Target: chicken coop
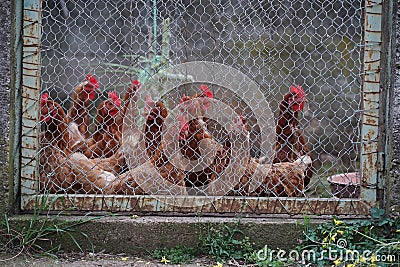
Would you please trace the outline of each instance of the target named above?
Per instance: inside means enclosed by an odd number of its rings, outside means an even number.
[[[308,214],[365,216],[383,200],[388,119],[387,101],[388,91],[385,81],[388,75],[386,60],[390,26],[389,5],[380,0],[307,1],[265,0],[228,1],[106,0],[81,1],[71,0],[17,0],[15,4],[16,14],[16,33],[22,33],[15,48],[17,71],[15,82],[18,91],[16,105],[16,132],[19,137],[14,146],[14,159],[16,194],[20,194],[20,209],[26,212],[33,210],[38,198],[45,196],[54,200],[54,210],[73,209],[79,212],[100,211],[169,214],[222,214],[245,213],[250,215],[299,215]]]

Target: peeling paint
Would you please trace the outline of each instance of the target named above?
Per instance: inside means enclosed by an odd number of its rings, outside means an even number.
[[[380,80],[381,64],[380,55],[382,39],[381,27],[382,15],[382,1],[366,1],[365,16],[365,38],[364,65],[363,94],[363,108],[364,108],[361,131],[363,143],[361,147],[361,165],[363,186],[361,192],[361,198],[369,202],[373,205],[377,203],[376,194],[376,189],[366,185],[376,185],[378,174],[378,166],[377,162],[378,148],[377,144],[379,136],[379,115]]]
[[[239,212],[245,214],[257,216],[262,215],[269,216],[270,214],[289,215],[297,215],[306,213],[310,214],[329,215],[346,215],[351,214],[355,216],[367,215],[371,206],[368,202],[362,200],[352,199],[331,199],[324,201],[320,199],[310,199],[306,202],[302,199],[255,198],[250,197],[245,200],[243,198],[227,197],[215,199],[211,204],[206,197],[198,196],[186,197],[187,203],[195,204],[208,203],[204,205],[198,205],[195,209],[182,206],[177,206],[167,205],[159,199],[149,196],[96,196],[92,195],[82,196],[74,196],[73,201],[68,201],[61,196],[53,195],[49,195],[49,201],[55,199],[54,206],[54,210],[63,210],[69,208],[79,207],[80,212],[93,211],[93,206],[89,203],[108,203],[111,205],[102,205],[104,212],[114,212],[118,211],[147,213],[150,212],[158,214],[186,213],[201,212],[205,214],[215,213],[222,214],[234,214]],[[38,198],[44,197],[40,195],[27,198],[26,206],[28,210],[33,208]],[[131,203],[130,208],[127,208],[122,200],[124,200]],[[166,202],[171,202],[170,197],[165,197]]]
[[[39,144],[38,139],[38,124],[33,124],[32,121],[38,121],[38,116],[39,112],[37,99],[39,94],[40,86],[40,44],[41,0],[24,0],[23,23],[23,38],[22,57],[23,61],[22,92],[22,111],[21,154],[23,155],[21,161],[21,208],[25,209],[25,205],[31,205],[32,201],[25,200],[35,193],[38,187],[37,182],[37,153]]]

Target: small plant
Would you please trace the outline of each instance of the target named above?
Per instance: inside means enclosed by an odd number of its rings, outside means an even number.
[[[208,227],[204,233],[200,231],[200,242],[198,250],[181,247],[170,249],[165,248],[156,250],[153,254],[153,258],[159,259],[164,263],[178,264],[189,261],[198,254],[212,256],[217,262],[217,266],[222,267],[225,262],[229,261],[236,264],[243,263],[247,264],[251,263],[264,267],[290,267],[323,266],[356,267],[367,266],[371,267],[380,266],[396,266],[400,260],[400,217],[385,217],[383,209],[373,208],[371,212],[371,220],[356,220],[342,221],[335,217],[331,221],[321,224],[316,227],[311,226],[311,218],[306,216],[302,225],[304,237],[298,237],[298,245],[290,251],[269,248],[266,246],[262,249],[255,250],[249,239],[240,229],[241,219],[232,227],[225,224],[220,228]]]
[[[221,260],[231,259],[248,261],[251,260],[251,256],[254,251],[254,245],[250,241],[248,236],[247,236],[239,229],[240,225],[240,218],[233,228],[225,224],[224,224],[222,229],[216,229],[212,227],[208,228],[206,235],[200,239],[203,252],[207,255],[214,256],[218,261]]]
[[[315,256],[311,261],[319,266],[376,266],[380,262],[387,265],[392,263],[391,261],[398,261],[400,256],[400,218],[390,217],[384,216],[384,210],[376,208],[371,209],[371,220],[342,221],[335,218],[330,222],[320,225],[316,229],[306,226],[304,230],[305,239],[297,247],[298,251],[311,250],[315,250]]]
[[[249,238],[240,229],[240,218],[233,228],[225,224],[224,224],[222,228],[216,228],[208,226],[205,232],[205,234],[199,226],[199,245],[195,248],[191,248],[183,246],[178,246],[171,248],[160,248],[153,251],[150,255],[151,258],[156,259],[165,264],[178,264],[187,263],[192,260],[197,256],[203,255],[204,256],[212,256],[217,263],[215,266],[223,266],[223,262],[229,261],[229,260],[249,262],[256,262],[252,257],[254,253],[254,247]]]
[[[166,263],[173,264],[179,264],[186,263],[195,258],[196,254],[194,248],[190,248],[185,246],[175,246],[177,247],[170,248],[166,248],[166,247],[155,249],[151,256],[152,258],[157,259],[158,259],[163,263],[168,264]]]
[[[64,214],[63,210],[57,214],[49,216],[49,211],[56,201],[63,201],[62,198],[56,197],[49,201],[48,194],[44,196],[36,199],[35,206],[32,217],[30,217],[28,224],[19,229],[10,227],[8,215],[3,214],[0,223],[0,239],[1,251],[7,252],[16,254],[11,259],[21,254],[27,254],[37,256],[46,256],[57,257],[57,253],[59,253],[62,247],[61,242],[56,244],[49,238],[54,235],[60,238],[65,236],[70,238],[80,251],[83,251],[81,246],[76,238],[76,234],[83,236],[91,244],[89,237],[84,232],[78,232],[75,228],[80,225],[98,218],[94,217],[82,220],[70,222],[60,220],[60,216]]]
[[[297,263],[292,260],[289,259],[285,260],[280,259],[275,256],[270,258],[263,259],[261,260],[256,257],[256,253],[255,252],[252,258],[257,265],[261,267],[284,267],[288,266],[293,267],[304,267],[305,265]],[[270,253],[270,250],[268,250],[267,253]]]

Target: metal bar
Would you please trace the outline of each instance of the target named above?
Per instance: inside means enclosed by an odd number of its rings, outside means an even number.
[[[381,53],[382,29],[381,25],[382,17],[382,1],[378,1],[372,2],[368,0],[365,3],[364,43],[365,41],[363,68],[363,82],[362,103],[364,111],[362,116],[361,135],[362,144],[361,149],[362,190],[361,193],[361,199],[376,204],[377,196],[378,170],[379,169],[378,162],[379,118],[379,112],[381,107],[379,102],[380,92]]]
[[[88,194],[86,195],[46,195],[49,202],[53,202],[53,199],[57,199],[54,204],[54,210],[62,210],[74,208],[75,211],[83,212],[92,211],[119,212],[154,212],[159,214],[174,213],[180,213],[180,214],[201,212],[202,213],[227,214],[244,213],[257,215],[267,215],[276,214],[293,216],[301,214],[340,215],[365,216],[369,214],[371,206],[365,200],[332,198],[328,199],[311,198],[307,199],[285,198],[229,197],[231,196],[217,197],[191,196],[158,196],[142,195],[138,196],[128,195],[115,195],[111,196],[93,195]],[[44,197],[44,195],[31,196],[26,198],[26,210],[33,210],[38,197]]]
[[[13,118],[11,126],[10,136],[12,145],[10,156],[10,164],[12,164],[10,183],[10,198],[9,196],[10,210],[15,213],[18,213],[19,201],[20,172],[20,167],[21,145],[20,141],[21,125],[21,88],[22,66],[22,42],[23,44],[22,34],[23,0],[15,0],[13,3],[14,12],[13,23],[14,34],[12,40],[12,83],[11,93],[13,97],[13,101],[11,111],[11,118]]]
[[[22,82],[21,87],[22,103],[21,108],[22,112],[21,129],[21,155],[23,155],[20,167],[21,173],[21,209],[25,210],[26,197],[36,195],[37,192],[38,162],[37,158],[39,145],[38,135],[39,137],[39,123],[32,124],[32,120],[38,121],[39,109],[38,103],[40,88],[40,76],[41,66],[40,62],[41,10],[41,0],[25,0],[23,8],[23,28],[22,32],[23,36],[22,57]]]

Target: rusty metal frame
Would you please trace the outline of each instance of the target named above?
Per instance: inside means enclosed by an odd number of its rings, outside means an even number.
[[[380,88],[381,57],[382,37],[382,0],[372,1],[366,0],[365,5],[363,74],[362,95],[362,105],[363,109],[361,131],[361,155],[362,187],[360,199],[315,198],[263,198],[241,197],[219,197],[210,201],[210,197],[176,197],[172,200],[165,196],[135,196],[67,195],[55,201],[54,210],[61,210],[67,208],[75,208],[80,211],[142,212],[181,213],[234,213],[241,212],[251,214],[286,214],[355,215],[368,215],[371,207],[378,206],[377,190],[380,161],[380,154],[378,146],[380,121],[379,116],[382,108],[379,104]],[[39,109],[38,97],[40,89],[40,72],[41,0],[25,0],[23,15],[23,46],[22,101],[21,164],[21,209],[26,212],[33,209],[38,198],[42,197],[37,191],[38,185],[37,156],[39,127],[38,123]],[[175,200],[177,205],[164,204]],[[49,195],[50,200],[59,196]]]
[[[361,156],[362,186],[361,199],[374,204],[377,200],[378,178],[378,173],[382,158],[378,148],[379,140],[380,109],[382,106],[379,102],[380,97],[381,67],[382,35],[382,15],[383,5],[382,1],[371,1],[367,0],[365,4],[364,43],[363,77],[362,92],[362,108],[363,112],[362,116],[361,135]]]
[[[48,195],[49,199],[56,199],[54,206],[54,210],[62,210],[83,211],[128,212],[174,214],[233,214],[242,213],[250,215],[288,215],[290,216],[308,214],[323,215],[340,215],[365,216],[369,214],[370,210],[370,205],[364,201],[349,199],[345,199],[331,198],[327,199],[311,198],[285,198],[231,197],[227,196],[221,197],[181,196],[155,196],[145,195],[135,196],[113,195],[106,196],[94,195],[64,195],[60,197],[56,195]],[[26,204],[26,209],[31,210],[35,205],[37,199],[31,197]]]
[[[21,143],[21,153],[20,166],[21,180],[20,184],[21,190],[21,207],[25,207],[26,199],[32,198],[36,198],[38,186],[38,164],[37,151],[39,146],[39,142],[38,138],[39,134],[40,126],[38,122],[39,114],[38,98],[40,90],[41,64],[40,56],[41,50],[40,46],[41,42],[41,10],[42,4],[41,0],[24,0],[23,7],[22,36],[23,40],[22,49],[22,77],[21,84],[22,104]]]

